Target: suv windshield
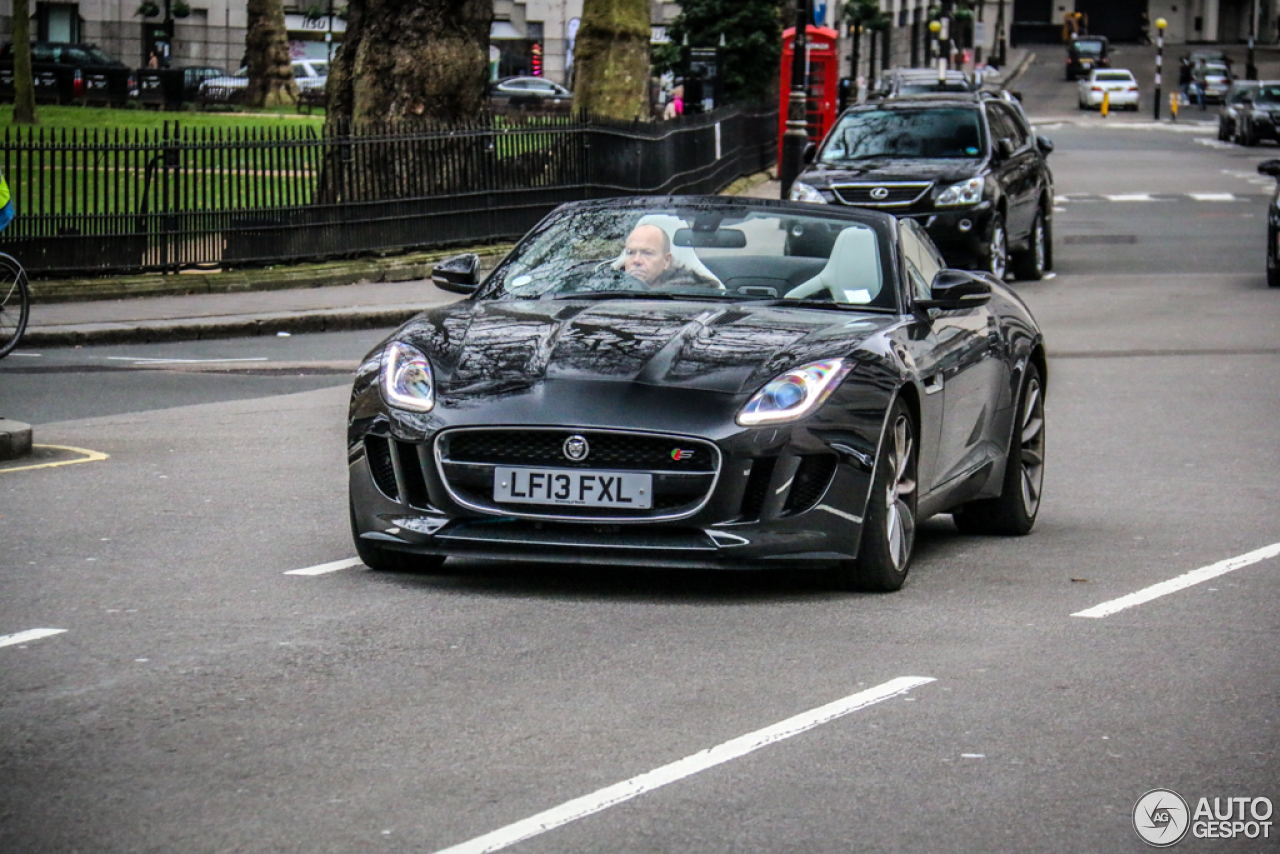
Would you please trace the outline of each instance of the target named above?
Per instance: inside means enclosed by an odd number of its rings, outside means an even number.
[[[830,163],[872,158],[975,158],[980,156],[983,148],[981,127],[976,109],[954,108],[886,110],[847,113],[831,133],[822,150],[821,162]]]

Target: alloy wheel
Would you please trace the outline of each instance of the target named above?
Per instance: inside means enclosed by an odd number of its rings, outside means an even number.
[[[1038,509],[1042,487],[1044,470],[1045,431],[1044,403],[1039,380],[1033,376],[1026,389],[1026,402],[1020,427],[1020,455],[1022,466],[1021,488],[1024,507],[1028,515],[1034,516]]]
[[[886,496],[886,540],[889,546],[889,555],[895,569],[900,571],[905,567],[910,556],[914,537],[914,516],[909,500],[916,490],[916,482],[911,468],[913,449],[913,439],[910,419],[905,415],[900,415],[893,427],[892,444],[887,461],[891,470]]]
[[[1003,282],[1007,271],[1007,241],[1003,221],[998,218],[992,225],[989,246],[989,268],[992,275]]]

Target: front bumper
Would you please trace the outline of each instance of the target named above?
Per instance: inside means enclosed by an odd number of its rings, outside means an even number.
[[[993,213],[989,203],[982,203],[973,207],[923,214],[909,214],[902,217],[916,219],[926,230],[949,266],[965,269],[981,269],[987,260],[987,241]]]

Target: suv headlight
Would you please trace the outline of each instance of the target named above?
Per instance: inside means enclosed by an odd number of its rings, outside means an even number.
[[[772,380],[757,392],[742,409],[737,418],[738,423],[745,426],[782,423],[799,419],[813,412],[822,404],[853,367],[853,363],[840,359],[814,362],[795,368]]]
[[[826,200],[820,192],[812,186],[798,181],[794,181],[792,186],[789,198],[793,201],[797,201],[826,204]]]
[[[935,205],[942,206],[977,204],[982,198],[984,183],[984,179],[980,177],[975,177],[952,185],[944,189],[935,200]]]
[[[433,373],[428,359],[419,349],[399,341],[393,341],[383,350],[381,390],[384,401],[391,406],[417,412],[429,412],[434,406],[434,382]]]

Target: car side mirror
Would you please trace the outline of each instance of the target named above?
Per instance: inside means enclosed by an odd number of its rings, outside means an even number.
[[[477,288],[479,281],[480,257],[473,253],[465,253],[448,258],[433,267],[431,275],[432,282],[440,289],[461,294],[470,294]]]
[[[915,300],[916,307],[925,309],[934,308],[942,310],[959,310],[984,305],[990,300],[992,293],[990,285],[984,278],[971,272],[953,269],[943,269],[936,274],[931,284],[929,300]]]
[[[817,148],[814,143],[811,142],[806,144],[803,153],[803,163],[807,165],[812,163],[815,157]]]
[[[1273,159],[1258,164],[1257,169],[1258,173],[1275,178],[1280,178],[1280,160]]]
[[[1054,145],[1052,140],[1039,134],[1036,138],[1037,144],[1042,153],[1047,156],[1054,151]]]

